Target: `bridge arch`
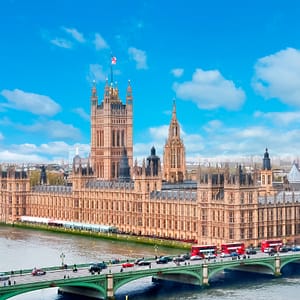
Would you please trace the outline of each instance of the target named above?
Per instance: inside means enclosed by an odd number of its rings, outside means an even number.
[[[149,277],[158,276],[163,279],[164,276],[173,275],[184,275],[192,277],[194,277],[197,282],[199,282],[199,285],[203,284],[202,283],[202,269],[200,273],[199,270],[176,269],[167,269],[169,270],[165,270],[159,271],[161,270],[157,270],[154,272],[141,272],[133,274],[133,276],[120,278],[116,277],[114,277],[114,293],[120,288],[126,284],[139,279]]]
[[[66,281],[58,283],[39,286],[35,286],[33,285],[25,287],[9,292],[4,295],[0,296],[1,300],[5,300],[15,296],[18,296],[23,294],[32,292],[36,291],[53,287],[57,288],[61,288],[65,287],[82,288],[99,292],[99,295],[103,296],[105,299],[106,293],[106,291],[104,287],[95,283],[83,282],[78,282],[74,283]]]
[[[282,256],[281,263],[281,269],[290,263],[292,263],[298,261],[299,263],[300,259],[299,257],[286,257],[288,256],[284,257],[284,259]]]
[[[249,269],[249,266],[261,266],[266,267],[271,270],[271,271],[274,275],[275,271],[275,266],[273,262],[267,262],[263,261],[259,262],[257,260],[253,261],[251,261],[247,260],[247,264],[244,264],[242,260],[239,265],[236,264],[236,262],[229,263],[225,265],[221,265],[217,267],[211,268],[209,268],[208,277],[208,279],[210,279],[216,274],[225,270],[226,269],[233,269],[233,270],[239,267],[239,270],[242,270],[244,267],[246,272],[248,267]]]

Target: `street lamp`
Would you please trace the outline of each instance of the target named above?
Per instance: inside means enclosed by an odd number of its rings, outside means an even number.
[[[158,246],[157,245],[154,245],[155,255],[157,258]]]
[[[62,253],[61,252],[60,257],[62,261],[62,268],[64,265],[64,261],[65,255],[66,254]]]

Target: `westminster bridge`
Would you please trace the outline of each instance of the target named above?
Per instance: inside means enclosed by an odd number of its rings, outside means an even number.
[[[300,253],[288,253],[281,253],[274,256],[268,256],[262,253],[238,259],[227,258],[223,259],[218,258],[214,260],[188,261],[177,264],[170,262],[163,266],[153,261],[150,266],[140,266],[136,265],[130,268],[122,268],[122,264],[114,264],[103,270],[98,274],[90,274],[88,271],[88,265],[79,265],[77,272],[73,272],[72,269],[63,269],[60,267],[53,267],[45,268],[47,271],[46,275],[40,276],[31,276],[31,270],[16,271],[6,273],[10,275],[10,284],[3,284],[0,288],[0,300],[5,300],[20,294],[50,287],[57,287],[60,292],[69,293],[88,296],[97,299],[114,299],[115,294],[118,289],[128,283],[146,277],[152,277],[153,279],[170,281],[198,285],[204,287],[208,286],[212,277],[218,273],[227,270],[235,270],[247,272],[254,272],[268,274],[276,277],[280,276],[283,268],[289,264],[294,263],[300,263]]]

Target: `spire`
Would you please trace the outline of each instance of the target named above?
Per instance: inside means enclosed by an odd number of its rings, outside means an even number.
[[[271,162],[269,156],[268,150],[267,147],[264,154],[263,163],[262,169],[265,170],[271,170]]]
[[[177,119],[176,116],[176,103],[174,98],[173,100],[173,106],[172,115],[172,119]]]
[[[169,128],[169,138],[179,138],[180,140],[180,130],[179,125],[177,120],[176,109],[176,104],[175,99],[173,99],[173,103],[172,116],[171,122]]]
[[[132,103],[133,98],[132,95],[132,89],[130,80],[128,80],[128,84],[126,94],[126,104],[127,104],[131,105]]]
[[[92,105],[96,105],[98,103],[98,99],[96,86],[96,82],[94,79],[93,82],[91,97]]]

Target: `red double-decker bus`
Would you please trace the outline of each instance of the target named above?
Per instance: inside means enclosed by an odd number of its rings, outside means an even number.
[[[261,243],[261,251],[264,252],[269,252],[270,247],[271,248],[275,250],[275,251],[279,251],[280,247],[282,247],[283,243],[284,242],[280,239],[272,239],[268,240],[263,240]]]
[[[234,252],[240,255],[245,254],[245,244],[242,242],[237,242],[233,243],[229,243],[223,244],[221,246],[221,252],[226,254],[230,254]]]
[[[197,255],[203,258],[205,258],[207,255],[212,254],[217,255],[217,246],[213,245],[193,245],[191,249],[191,256],[193,256]]]

